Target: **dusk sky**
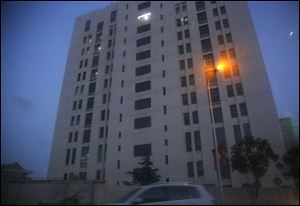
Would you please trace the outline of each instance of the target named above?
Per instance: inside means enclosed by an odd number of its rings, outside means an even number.
[[[97,9],[107,6],[110,2],[89,2],[1,2],[1,163],[11,163],[17,161],[26,169],[34,172],[33,177],[42,178],[46,177],[51,146],[62,83],[73,26],[76,17]],[[299,6],[299,2],[269,2],[250,2],[249,6],[272,89],[279,117],[293,117],[295,129],[299,131]]]

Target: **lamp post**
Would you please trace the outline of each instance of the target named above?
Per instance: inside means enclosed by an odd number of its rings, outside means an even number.
[[[223,185],[222,181],[220,165],[219,161],[219,157],[217,143],[215,127],[215,123],[213,113],[212,102],[211,98],[210,85],[210,79],[207,80],[207,85],[209,100],[209,104],[211,117],[213,133],[213,140],[214,144],[215,152],[216,159],[217,171],[219,186],[221,201],[222,204],[224,200],[223,189]],[[218,70],[219,70],[223,69],[223,65],[218,65],[217,68],[213,68],[205,71],[206,72],[211,72],[211,71],[215,73],[216,74]]]

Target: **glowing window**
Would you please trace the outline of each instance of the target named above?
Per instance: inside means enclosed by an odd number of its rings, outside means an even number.
[[[151,15],[150,11],[149,13],[146,13],[139,16],[136,18],[141,22],[148,21],[150,19]]]

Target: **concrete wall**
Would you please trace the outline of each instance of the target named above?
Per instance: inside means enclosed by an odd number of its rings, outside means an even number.
[[[102,184],[98,182],[76,181],[30,181],[32,182],[18,183],[1,183],[1,204],[28,205],[38,205],[39,203],[46,204],[61,204],[65,198],[72,197],[75,193],[79,200],[79,204],[104,204],[112,202],[137,187],[134,186],[119,186]],[[224,188],[224,203],[227,204],[295,204],[299,203],[299,198],[298,194],[290,188],[265,188],[259,189],[259,198],[254,201],[253,198],[255,191],[252,191],[248,188],[228,188]],[[215,187],[207,187],[209,191],[216,199],[219,203],[219,190]]]

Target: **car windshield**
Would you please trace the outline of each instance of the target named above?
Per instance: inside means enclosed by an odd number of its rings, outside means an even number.
[[[141,190],[141,188],[137,188],[135,189],[122,197],[115,201],[113,202],[116,203],[124,203],[134,194],[140,190]]]

